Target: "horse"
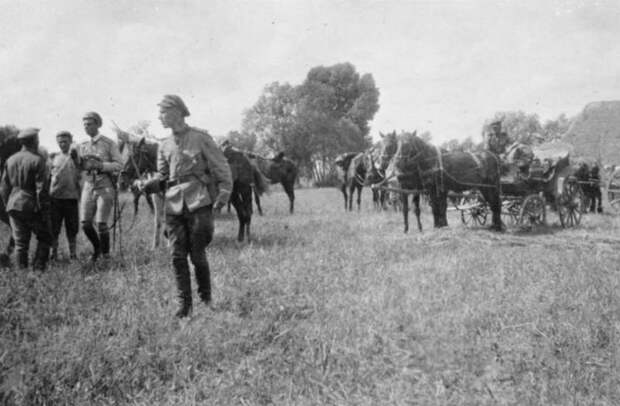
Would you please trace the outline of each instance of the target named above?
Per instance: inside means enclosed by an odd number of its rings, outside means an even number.
[[[398,183],[390,188],[390,194],[396,193],[400,195],[404,225],[404,232],[407,233],[409,229],[409,206],[408,193],[403,190],[412,190],[412,202],[414,206],[414,213],[416,216],[417,225],[420,232],[422,231],[420,203],[420,195],[425,187],[416,179],[410,179],[400,176],[395,173],[394,159],[398,148],[398,137],[395,131],[384,135],[380,132],[381,140],[380,145],[377,150],[379,154],[378,159],[378,171],[385,174],[383,181],[377,184],[379,186],[386,184],[390,185],[395,177]],[[393,203],[393,207],[398,207]]]
[[[354,190],[357,190],[357,207],[359,212],[361,205],[361,194],[365,181],[367,169],[364,160],[364,153],[349,152],[341,154],[336,157],[335,162],[338,173],[338,178],[340,185],[340,189],[344,197],[344,203],[345,211],[352,211]]]
[[[17,138],[17,134],[19,133],[19,129],[10,125],[0,126],[0,178],[4,175],[5,165],[9,157],[20,150],[21,146]],[[8,244],[3,253],[0,254],[0,266],[8,266],[10,263],[10,257],[14,250],[15,246],[15,243],[10,230],[9,235],[10,235]],[[0,220],[8,226],[11,231],[9,217],[4,203],[2,199],[0,199]]]
[[[294,211],[294,202],[295,198],[294,187],[297,177],[298,169],[295,163],[291,160],[283,156],[282,152],[272,159],[265,158],[253,153],[248,153],[248,155],[256,164],[263,175],[273,184],[280,183],[289,199],[289,211],[292,215]],[[262,210],[260,204],[259,194],[255,192],[255,199],[259,212],[262,216]]]
[[[600,184],[600,170],[598,165],[594,164],[590,167],[587,163],[582,162],[575,171],[574,175],[578,180],[588,204],[586,205],[585,209],[593,213],[595,212],[602,213],[602,196]]]
[[[133,195],[134,215],[133,213],[132,227],[135,222],[137,217],[140,197],[143,193],[145,197],[154,218],[154,230],[152,244],[152,249],[156,248],[160,245],[162,224],[164,196],[164,192],[150,193],[144,193],[137,188],[132,186],[135,180],[147,180],[152,177],[157,173],[157,158],[159,143],[148,142],[143,138],[138,138],[126,133],[126,135],[119,135],[119,147],[123,160],[123,166],[119,176],[119,189],[123,190],[129,187]]]
[[[377,151],[375,148],[371,148],[365,155],[365,165],[367,169],[364,185],[366,186],[370,186],[381,183],[385,178],[385,174],[378,169],[378,164],[376,155]],[[373,204],[375,210],[378,211],[385,210],[388,200],[388,193],[385,189],[371,187]]]
[[[245,237],[250,240],[250,227],[252,211],[252,186],[254,186],[254,192],[258,195],[262,195],[268,188],[266,179],[258,169],[248,158],[243,152],[231,147],[224,148],[223,152],[227,159],[230,167],[233,181],[233,189],[231,193],[230,200],[236,211],[239,222],[238,241],[242,242]]]
[[[404,133],[399,138],[396,152],[392,161],[395,173],[403,186],[421,185],[428,190],[434,221],[434,227],[438,228],[447,226],[447,199],[448,191],[460,192],[473,189],[478,189],[488,203],[492,213],[492,229],[502,231],[501,212],[501,194],[500,175],[501,165],[498,157],[487,151],[478,153],[466,152],[451,152],[443,151],[427,143],[415,133]]]

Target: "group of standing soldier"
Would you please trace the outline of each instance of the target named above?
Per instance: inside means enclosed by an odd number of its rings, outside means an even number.
[[[91,262],[110,255],[110,240],[109,223],[116,197],[116,176],[122,168],[121,156],[117,144],[99,132],[102,122],[100,115],[90,111],[83,116],[84,131],[91,139],[74,147],[72,134],[63,130],[56,135],[60,151],[47,156],[39,148],[39,130],[35,128],[22,129],[18,135],[22,149],[8,159],[0,183],[0,196],[5,204],[15,242],[18,268],[27,268],[29,264],[29,246],[32,233],[38,239],[32,264],[35,270],[45,270],[49,258],[58,258],[58,238],[64,221],[71,259],[77,258],[78,223],[93,247]],[[172,248],[172,262],[179,295],[180,306],[176,317],[187,317],[193,308],[188,256],[194,266],[199,298],[210,307],[212,301],[210,272],[205,250],[214,235],[213,208],[219,209],[227,203],[233,186],[230,169],[225,157],[207,132],[190,126],[184,120],[190,113],[180,96],[166,95],[159,104],[159,117],[164,128],[169,128],[173,134],[160,145],[158,156],[158,172],[148,183],[138,180],[135,186],[148,193],[165,193],[165,211],[167,232]]]

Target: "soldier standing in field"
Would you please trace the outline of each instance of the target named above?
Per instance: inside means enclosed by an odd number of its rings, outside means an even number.
[[[232,179],[230,169],[225,156],[207,132],[190,126],[184,120],[190,113],[181,98],[175,95],[166,95],[159,104],[160,112],[159,117],[164,128],[169,128],[173,134],[164,140],[158,151],[158,174],[146,184],[138,180],[136,186],[149,192],[165,189],[165,210],[167,234],[172,248],[172,264],[175,274],[180,304],[176,317],[183,318],[189,316],[192,310],[192,300],[191,283],[188,256],[193,264],[200,298],[207,306],[211,306],[212,300],[210,270],[205,251],[213,236],[214,228],[213,209],[219,210],[228,202],[232,188]]]
[[[85,173],[83,186],[80,201],[80,215],[82,228],[93,247],[92,261],[95,262],[102,254],[105,258],[109,257],[110,247],[110,239],[108,221],[113,210],[116,193],[116,184],[115,177],[122,167],[121,156],[117,144],[112,140],[99,133],[99,129],[103,123],[99,114],[95,112],[88,112],[83,117],[84,130],[91,140],[79,144],[77,151],[71,151],[72,158],[76,159],[79,166]]]
[[[5,204],[16,246],[17,264],[20,269],[28,269],[28,260],[30,239],[33,232],[37,238],[37,245],[32,265],[35,270],[44,270],[47,264],[50,248],[52,241],[50,221],[49,177],[46,159],[39,151],[39,129],[33,128],[27,128],[19,132],[18,139],[22,146],[21,150],[13,155],[7,160],[6,167],[0,182],[0,196]]]
[[[63,221],[65,226],[65,230],[71,259],[76,259],[76,239],[79,228],[79,221],[78,200],[80,196],[80,172],[76,159],[71,158],[70,149],[73,139],[72,134],[67,131],[62,131],[57,134],[56,138],[60,151],[50,155],[51,180],[50,185],[52,233],[53,239],[51,259],[58,259],[58,241]]]

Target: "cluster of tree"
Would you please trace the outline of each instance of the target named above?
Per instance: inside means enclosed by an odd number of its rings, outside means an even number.
[[[482,127],[482,141],[476,143],[471,136],[464,139],[450,139],[439,146],[449,151],[469,151],[473,152],[483,150],[486,144],[486,135],[491,133],[490,124],[497,121],[501,121],[502,125],[502,131],[507,133],[511,141],[530,145],[551,142],[559,139],[569,128],[571,121],[564,113],[560,114],[556,119],[550,120],[546,120],[542,125],[538,115],[526,113],[522,111],[508,111],[504,112],[497,112],[493,117],[486,120]]]
[[[338,154],[349,151],[362,151],[370,146],[369,123],[379,108],[379,92],[371,74],[359,75],[352,63],[343,63],[327,67],[320,66],[311,69],[302,84],[295,86],[285,83],[274,82],[265,87],[257,102],[244,113],[241,131],[230,132],[226,137],[238,148],[267,155],[281,150],[289,157],[298,163],[301,172],[318,184],[324,183],[334,174],[333,161]]]

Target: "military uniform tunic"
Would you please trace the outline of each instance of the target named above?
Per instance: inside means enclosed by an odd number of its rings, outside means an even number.
[[[34,262],[34,268],[44,269],[52,240],[49,219],[49,177],[45,157],[24,147],[21,151],[11,156],[7,161],[5,170],[0,185],[0,194],[5,204],[9,217],[14,240],[16,244],[16,252],[20,268],[26,268],[28,264],[28,253],[31,234],[35,234],[37,238],[37,247]]]
[[[114,195],[114,188],[113,173],[121,171],[122,165],[121,156],[117,145],[114,141],[100,134],[98,134],[91,139],[79,145],[78,154],[82,167],[84,168],[86,161],[89,157],[96,157],[101,160],[103,166],[101,170],[86,169],[84,175],[84,183],[81,195],[80,206],[80,215],[82,222],[86,222],[107,223],[113,207]]]
[[[165,196],[166,227],[172,250],[172,261],[180,297],[185,304],[191,303],[191,283],[188,259],[188,254],[194,267],[200,297],[206,303],[211,302],[211,290],[210,273],[205,251],[213,236],[214,228],[212,206],[214,202],[227,203],[232,189],[232,177],[228,163],[224,155],[207,132],[188,126],[166,140],[160,146],[158,154],[158,174],[155,182],[167,181],[168,186]]]

